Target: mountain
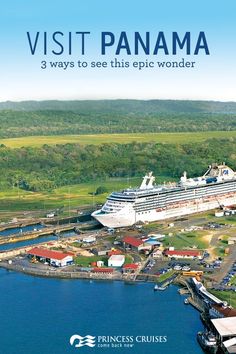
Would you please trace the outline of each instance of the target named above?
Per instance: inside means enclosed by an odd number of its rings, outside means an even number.
[[[11,102],[13,101],[0,102],[0,110],[29,111],[47,110],[70,111],[83,113],[92,112],[100,113],[105,112],[124,114],[137,114],[144,113],[148,114],[163,113],[217,113],[236,114],[236,102],[201,101],[183,100],[87,100],[61,101],[51,100],[49,101],[33,101]]]

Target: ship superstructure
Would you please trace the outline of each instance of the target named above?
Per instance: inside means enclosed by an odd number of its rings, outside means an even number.
[[[92,216],[105,226],[116,228],[119,227],[129,226],[139,222],[149,222],[171,218],[231,205],[236,203],[236,173],[229,167],[224,164],[212,164],[208,169],[204,175],[194,178],[187,178],[187,173],[184,172],[178,183],[170,183],[162,185],[154,185],[155,178],[151,172],[145,176],[139,188],[129,188],[119,192],[114,192],[109,195],[106,202],[101,209],[94,212]]]

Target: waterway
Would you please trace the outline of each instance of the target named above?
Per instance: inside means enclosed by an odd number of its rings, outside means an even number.
[[[44,226],[39,223],[37,224],[29,225],[22,227],[9,228],[4,230],[0,231],[0,236],[10,236],[15,235],[21,233],[32,231],[37,231],[41,230],[46,226]]]
[[[40,243],[54,241],[54,240],[58,240],[58,236],[54,235],[55,234],[51,234],[49,235],[41,236],[37,238],[27,240],[16,242],[4,244],[0,245],[0,252],[3,251],[10,250],[18,248],[27,246],[36,245]],[[73,237],[77,235],[73,230],[69,231],[64,231],[60,233],[60,238],[63,237]]]
[[[0,353],[9,354],[75,354],[79,352],[83,353],[126,354],[171,354],[176,353],[185,354],[201,354],[202,352],[196,340],[196,333],[203,328],[199,317],[199,313],[189,305],[183,305],[184,298],[177,292],[177,288],[173,284],[164,292],[154,292],[152,283],[142,283],[134,285],[130,285],[120,282],[69,280],[49,279],[30,276],[6,270],[0,268],[0,307],[1,311],[0,332]],[[126,336],[122,339],[128,344],[128,337],[133,338],[132,347],[126,348],[123,343],[121,348],[101,348],[97,336]],[[75,348],[69,344],[70,337],[75,334],[96,336],[96,344],[94,348],[85,347],[81,348]],[[156,343],[136,342],[137,336],[143,336],[150,339],[150,336],[167,336],[167,341],[163,343]]]

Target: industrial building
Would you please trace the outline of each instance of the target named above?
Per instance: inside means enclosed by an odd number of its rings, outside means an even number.
[[[149,244],[144,241],[130,236],[127,236],[123,238],[123,244],[125,248],[129,248],[135,251],[147,250],[151,250],[153,245]]]
[[[215,318],[236,317],[236,311],[235,309],[228,306],[226,306],[218,304],[213,304],[210,309],[209,312],[209,314],[212,319]]]
[[[144,242],[141,240],[133,237],[127,236],[123,238],[123,241],[124,247],[128,247],[137,251],[139,251],[143,248]]]
[[[169,258],[185,258],[192,259],[196,258],[201,259],[202,257],[202,255],[200,251],[196,250],[176,250],[168,249],[163,252],[163,254]]]
[[[212,319],[211,321],[214,329],[214,331],[219,339],[222,346],[225,350],[226,353],[236,353],[236,317],[227,317],[225,318]]]
[[[34,247],[36,248],[33,248],[27,252],[29,256],[33,259],[46,262],[53,266],[57,267],[61,267],[65,266],[70,265],[73,263],[73,255],[70,253],[65,253],[57,251],[54,251],[47,249],[39,247]]]

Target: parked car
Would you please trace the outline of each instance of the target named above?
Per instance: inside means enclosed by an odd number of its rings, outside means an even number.
[[[190,271],[191,269],[191,267],[189,266],[185,266],[181,269],[184,271]]]
[[[180,265],[176,265],[175,267],[174,265],[174,270],[180,271],[181,269],[182,271],[182,267]]]

